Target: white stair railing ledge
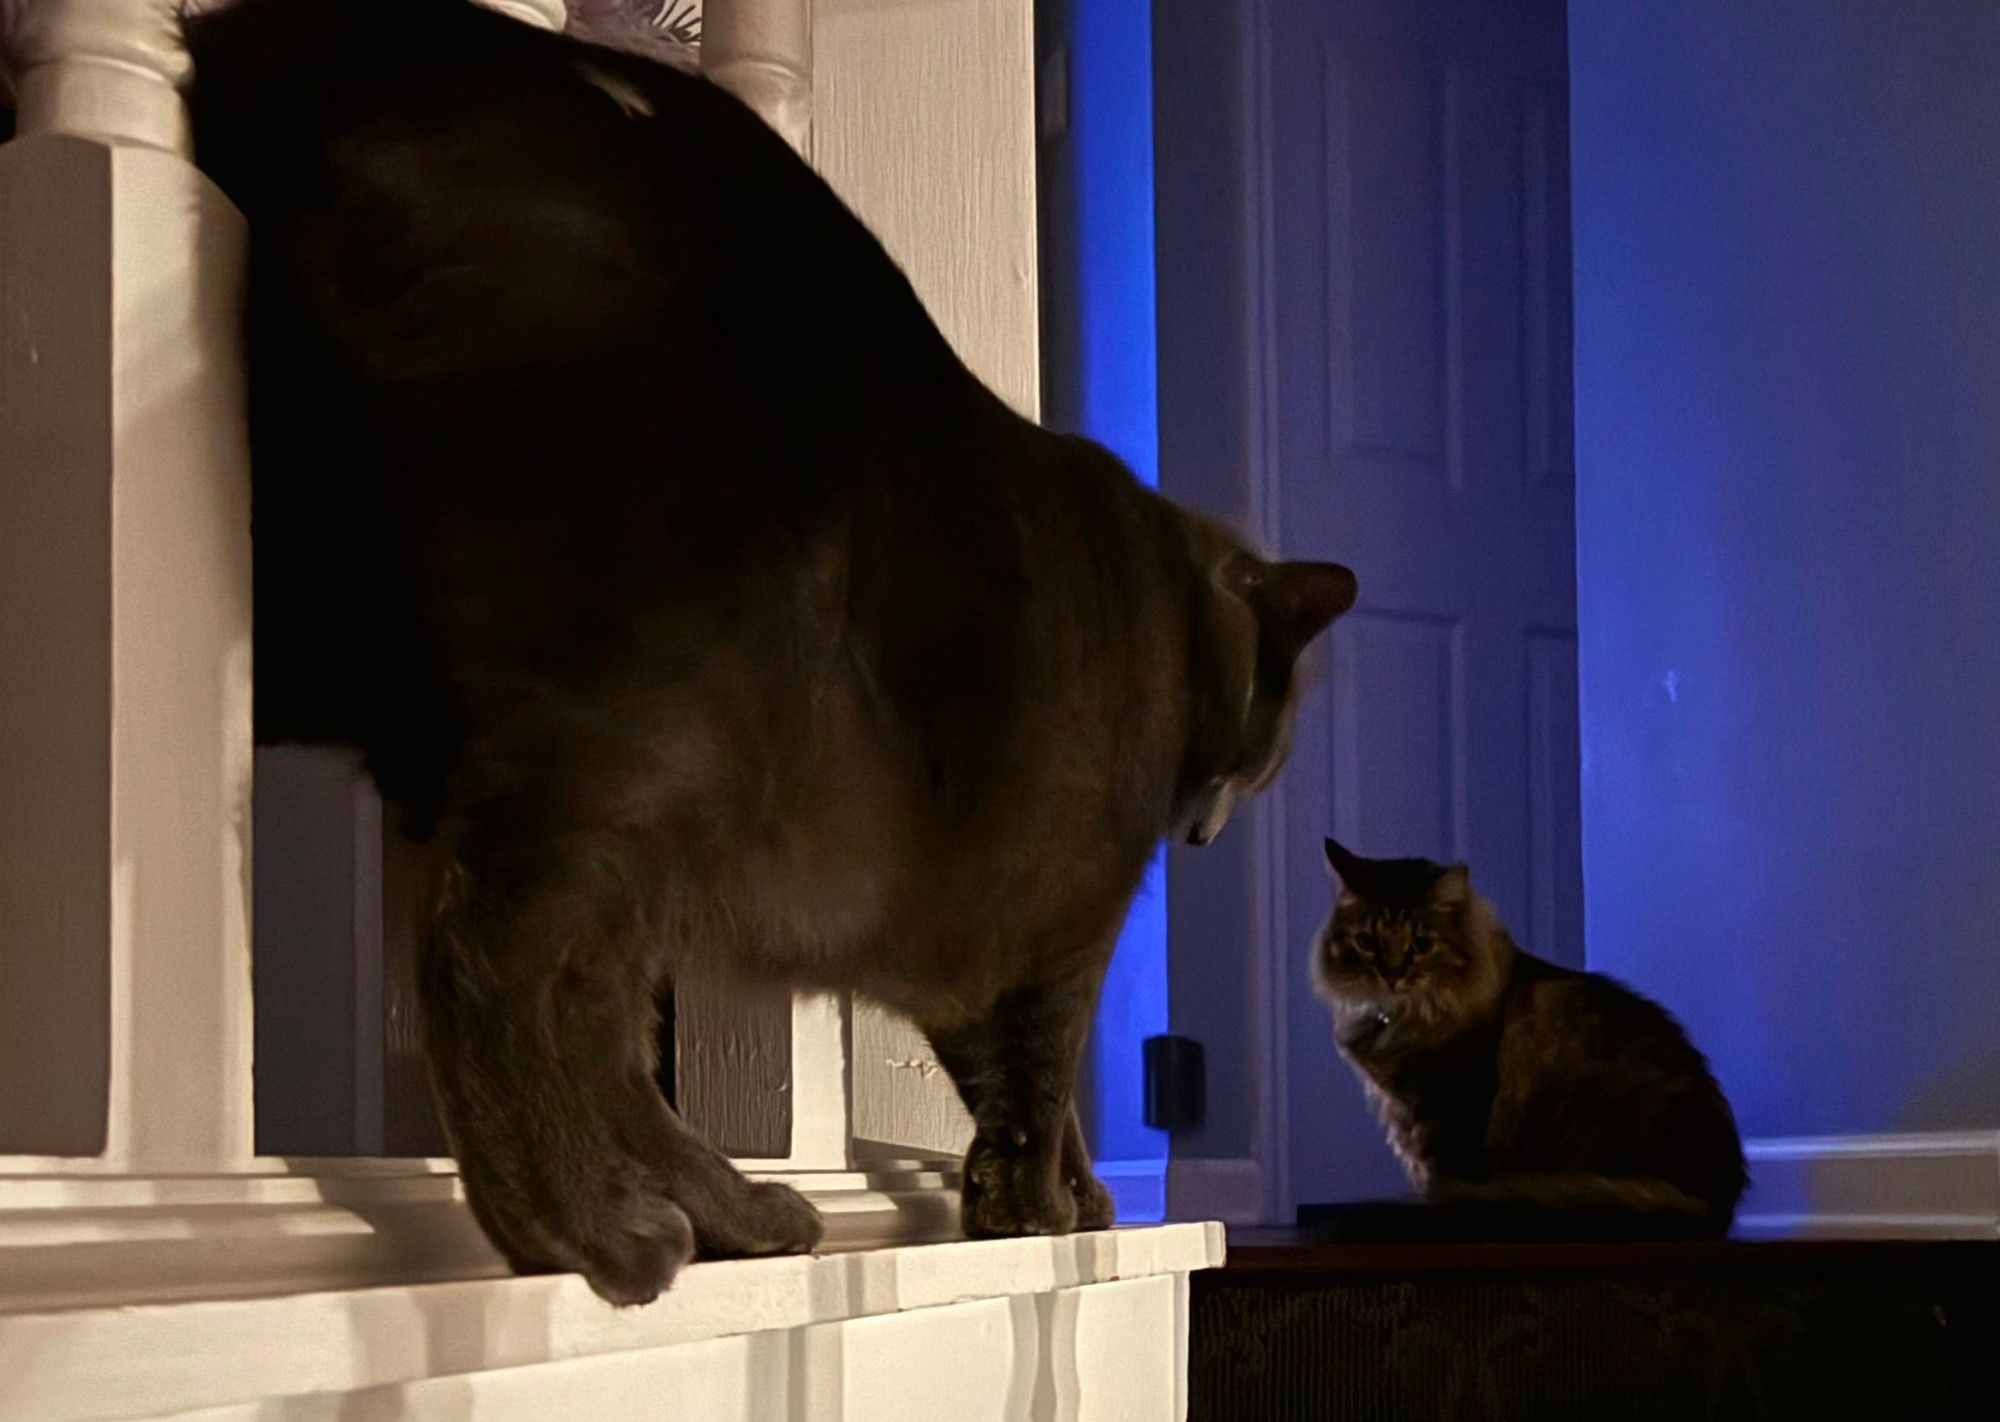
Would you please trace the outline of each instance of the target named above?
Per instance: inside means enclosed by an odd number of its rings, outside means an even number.
[[[0,1177],[0,1313],[390,1286],[504,1276],[510,1272],[475,1224],[451,1160],[258,1161],[260,1168],[207,1175],[139,1176],[17,1173]],[[956,1175],[916,1161],[856,1171],[759,1172],[755,1178],[783,1181],[804,1192],[826,1219],[825,1253],[951,1240],[958,1236]]]
[[[678,1349],[747,1336],[777,1345],[733,1358],[725,1369],[740,1383],[745,1363],[761,1359],[783,1378],[790,1358],[794,1402],[811,1398],[815,1417],[874,1418],[888,1405],[890,1384],[878,1378],[864,1388],[858,1412],[842,1405],[844,1339],[824,1328],[895,1315],[938,1317],[979,1301],[1005,1301],[998,1323],[1012,1323],[1014,1356],[988,1323],[945,1339],[946,1357],[935,1334],[905,1333],[894,1347],[896,1416],[940,1416],[910,1389],[935,1369],[1000,1368],[1002,1385],[979,1415],[1001,1416],[1007,1378],[1024,1366],[1044,1375],[1053,1394],[1092,1342],[1114,1351],[1143,1350],[1137,1387],[1117,1389],[1102,1414],[1061,1404],[1003,1412],[1007,1416],[1179,1415],[1185,1403],[1150,1406],[1135,1400],[1140,1387],[1165,1403],[1182,1377],[1187,1275],[1223,1261],[1222,1226],[1185,1224],[1070,1235],[699,1264],[684,1270],[669,1292],[643,1309],[614,1310],[571,1274],[134,1307],[0,1315],[0,1415],[57,1422],[74,1419],[327,1417],[352,1415],[466,1418],[473,1385],[531,1378],[536,1367],[627,1355],[640,1360],[644,1416],[659,1415]],[[495,1416],[599,1416],[572,1373],[558,1380],[556,1414],[510,1407]],[[1084,1293],[1105,1301],[1113,1326],[1088,1336],[1075,1326]],[[459,1380],[435,1412],[423,1404],[439,1380]],[[1138,1300],[1115,1291],[1144,1286],[1152,1309],[1133,1313]],[[1042,1340],[1021,1353],[1022,1318]],[[690,1404],[717,1403],[704,1392],[683,1394]],[[761,1420],[778,1412],[728,1411]]]

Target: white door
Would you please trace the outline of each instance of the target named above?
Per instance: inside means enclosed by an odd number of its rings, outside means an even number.
[[[1338,558],[1358,571],[1362,600],[1335,628],[1326,675],[1305,706],[1283,798],[1272,899],[1280,1070],[1274,1109],[1280,1208],[1400,1190],[1402,1182],[1334,1047],[1305,972],[1312,934],[1331,904],[1320,841],[1330,832],[1361,854],[1463,859],[1525,946],[1571,964],[1582,959],[1570,385],[1565,29],[1563,0],[1269,0],[1264,114],[1269,234],[1266,305],[1273,375],[1277,518],[1289,554]]]

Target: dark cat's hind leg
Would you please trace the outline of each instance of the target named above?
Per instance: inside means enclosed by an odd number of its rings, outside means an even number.
[[[782,1186],[754,1184],[674,1117],[653,1083],[653,965],[659,956],[644,941],[643,916],[615,880],[617,857],[598,844],[572,842],[505,854],[463,854],[444,868],[422,976],[433,1080],[471,1205],[490,1237],[517,1269],[580,1271],[599,1294],[615,1303],[638,1304],[655,1297],[694,1254],[774,1253],[808,1249],[819,1239],[819,1216],[803,1198]]]
[[[1095,975],[1087,979],[1022,989],[1003,995],[988,1013],[970,1023],[928,1032],[935,1052],[953,1078],[975,1121],[975,1135],[966,1159],[962,1189],[962,1221],[966,1234],[974,1238],[1063,1233],[1109,1226],[1114,1216],[1109,1196],[1092,1172],[1073,1105],[1074,1077],[1095,994]]]

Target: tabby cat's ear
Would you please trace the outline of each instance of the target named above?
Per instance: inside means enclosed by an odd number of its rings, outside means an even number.
[[[1352,571],[1343,565],[1317,562],[1267,562],[1246,556],[1236,561],[1231,570],[1236,589],[1257,614],[1263,639],[1286,656],[1292,658],[1355,602],[1359,585]]]
[[[1324,840],[1324,850],[1330,874],[1341,887],[1352,889],[1359,861],[1356,856],[1330,837]]]
[[[1445,868],[1432,885],[1429,897],[1432,905],[1441,908],[1455,908],[1463,905],[1470,896],[1469,868],[1465,865],[1459,864]]]

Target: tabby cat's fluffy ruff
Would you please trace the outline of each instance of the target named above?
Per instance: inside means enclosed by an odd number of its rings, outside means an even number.
[[[1667,1011],[1605,976],[1564,969],[1518,949],[1488,902],[1472,891],[1467,870],[1421,860],[1364,860],[1328,839],[1325,849],[1341,893],[1314,949],[1314,979],[1333,1012],[1338,1047],[1358,1075],[1414,1188],[1440,1210],[1367,1205],[1336,1214],[1334,1229],[1347,1238],[1546,1238],[1719,1237],[1727,1232],[1748,1179],[1733,1113],[1703,1058]]]
[[[963,368],[881,246],[789,148],[732,98],[697,78],[446,0],[246,0],[190,24],[197,159],[248,216],[258,735],[360,745],[385,793],[433,844],[439,882],[421,977],[434,1079],[473,1209],[516,1267],[577,1269],[613,1301],[650,1299],[688,1256],[807,1249],[821,1222],[795,1192],[749,1182],[669,1110],[653,1086],[654,992],[669,974],[868,993],[923,1026],[975,1119],[962,1211],[971,1234],[1056,1232],[1111,1222],[1070,1104],[1078,1054],[1119,922],[1162,833],[1206,840],[1284,757],[1296,654],[1355,597],[1345,568],[1265,562],[1143,488],[1107,452],[1023,421]]]

